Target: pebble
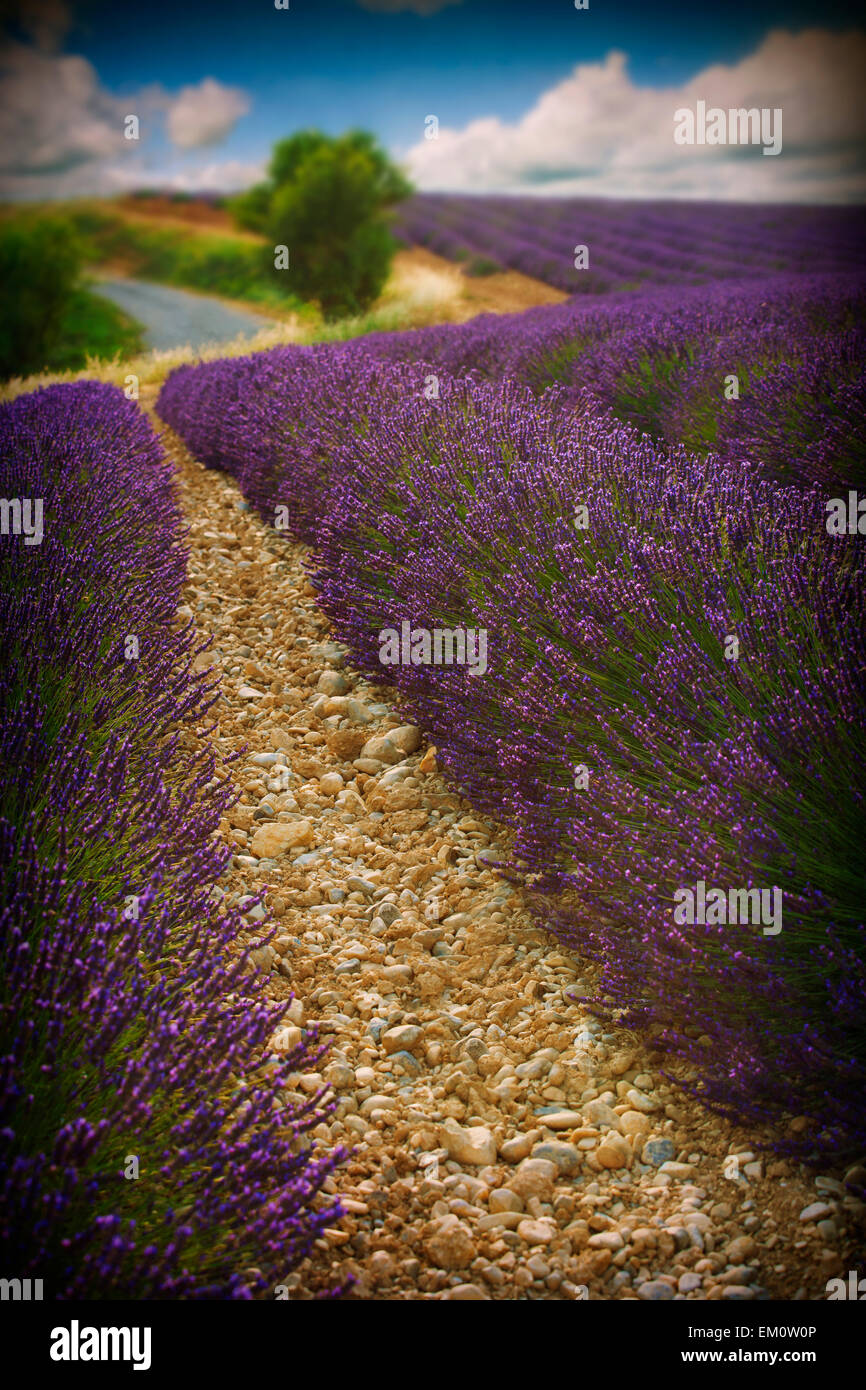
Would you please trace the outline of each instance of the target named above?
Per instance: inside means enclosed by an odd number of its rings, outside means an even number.
[[[281,761],[279,753],[260,753],[254,755],[250,761],[256,766],[266,768],[270,768]]]
[[[583,1123],[583,1117],[579,1112],[570,1110],[559,1110],[552,1113],[544,1113],[544,1122],[547,1127],[556,1131],[573,1129],[581,1127]]]
[[[588,1243],[589,1247],[595,1249],[606,1249],[615,1252],[623,1248],[625,1244],[622,1237],[617,1231],[606,1231],[597,1233],[591,1236]]]
[[[394,1109],[398,1108],[398,1102],[396,1098],[388,1095],[380,1094],[374,1094],[363,1101],[360,1107],[360,1112],[362,1116],[371,1114],[373,1110],[382,1109],[380,1110]]]
[[[672,1141],[666,1138],[655,1138],[646,1140],[641,1151],[641,1158],[642,1162],[659,1166],[673,1160],[676,1152],[676,1148]]]
[[[746,1235],[733,1239],[727,1246],[726,1251],[728,1261],[733,1264],[737,1264],[747,1259],[757,1251],[757,1245],[753,1237]]]
[[[347,1089],[353,1086],[355,1081],[355,1074],[352,1068],[344,1063],[335,1063],[327,1066],[323,1074],[326,1082],[339,1089]]]
[[[619,1124],[622,1131],[629,1138],[646,1132],[650,1126],[650,1122],[647,1116],[638,1111],[629,1110],[622,1113],[619,1117]],[[672,1146],[672,1155],[674,1151]]]
[[[319,678],[316,688],[319,692],[332,696],[344,695],[350,688],[349,684],[340,672],[333,670],[324,670]]]
[[[349,698],[346,703],[346,712],[347,716],[351,722],[359,724],[368,724],[373,722],[375,716],[367,707],[364,703],[354,698]]]
[[[433,1233],[425,1242],[425,1250],[430,1260],[436,1267],[447,1270],[463,1268],[469,1265],[476,1257],[476,1246],[469,1227],[453,1213],[439,1218]]]
[[[488,1205],[491,1213],[498,1212],[522,1212],[524,1204],[519,1196],[507,1188],[498,1188],[491,1192],[488,1201]]]
[[[394,743],[388,735],[375,735],[365,743],[361,751],[361,760],[367,761],[373,764],[373,771],[377,770],[375,765],[379,763],[392,764],[400,761],[403,756],[401,749]]]
[[[558,1176],[557,1164],[545,1159],[528,1158],[522,1161],[513,1175],[508,1178],[506,1186],[516,1193],[525,1201],[533,1196],[542,1201],[551,1200],[553,1193],[554,1184]]]
[[[399,1065],[406,1071],[416,1074],[422,1070],[422,1065],[418,1058],[408,1051],[398,1051],[392,1055],[392,1062]]]
[[[513,1229],[518,1225],[523,1216],[522,1211],[498,1211],[489,1213],[481,1217],[476,1223],[479,1231],[494,1230],[498,1228],[507,1229]]]
[[[453,1123],[442,1125],[439,1135],[440,1142],[447,1150],[450,1156],[458,1162],[479,1166],[484,1166],[494,1163],[496,1159],[496,1146],[494,1138],[490,1130],[481,1126],[463,1128]]]
[[[689,1164],[670,1161],[664,1161],[659,1168],[659,1172],[667,1175],[676,1180],[684,1180],[690,1177],[694,1174],[694,1166]]]
[[[381,1041],[387,1055],[401,1051],[412,1052],[420,1043],[423,1037],[423,1030],[416,1025],[402,1025],[387,1030],[382,1034]]]
[[[692,1292],[700,1288],[702,1284],[702,1276],[694,1271],[688,1271],[679,1277],[677,1287],[679,1292],[685,1294]]]
[[[387,738],[405,755],[413,753],[420,747],[422,737],[420,729],[412,725],[403,725],[388,731]]]
[[[590,1125],[599,1126],[606,1126],[615,1131],[621,1131],[621,1125],[620,1118],[614,1110],[603,1101],[598,1099],[589,1102],[583,1109],[583,1116]],[[582,1124],[582,1117],[577,1121]]]
[[[674,1298],[675,1290],[669,1283],[659,1280],[648,1280],[641,1284],[637,1290],[639,1298],[650,1301],[666,1301]]]
[[[250,843],[250,849],[257,858],[277,858],[282,855],[290,848],[311,843],[313,839],[313,829],[310,821],[305,818],[294,822],[268,824],[257,829]]]
[[[549,1244],[557,1234],[557,1226],[551,1219],[522,1219],[517,1226],[517,1235],[525,1242],[530,1245]]]
[[[518,1163],[529,1155],[533,1147],[535,1140],[540,1136],[537,1130],[526,1134],[518,1135],[504,1142],[499,1151],[503,1159],[510,1164]]]
[[[799,1220],[802,1222],[816,1222],[827,1217],[832,1217],[834,1213],[834,1208],[830,1205],[824,1202],[814,1202],[802,1209],[799,1214]]]
[[[625,1098],[634,1109],[647,1114],[653,1113],[659,1108],[657,1103],[635,1088],[632,1088],[627,1091]]]
[[[560,1173],[570,1177],[579,1171],[581,1167],[581,1156],[578,1150],[571,1144],[554,1141],[547,1141],[532,1146],[532,1157],[551,1161],[556,1165]]]
[[[607,1134],[602,1142],[594,1151],[595,1158],[605,1169],[619,1169],[629,1167],[633,1159],[632,1150],[626,1138],[615,1131],[611,1131]]]

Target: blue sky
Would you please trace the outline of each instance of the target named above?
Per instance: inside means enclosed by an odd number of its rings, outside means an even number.
[[[400,150],[417,139],[419,108],[437,112],[444,124],[461,125],[492,112],[505,120],[517,119],[546,90],[565,77],[577,62],[603,58],[610,49],[624,49],[633,80],[656,87],[681,82],[711,62],[734,62],[747,54],[774,24],[799,29],[815,24],[817,8],[822,28],[848,28],[859,7],[834,0],[819,7],[804,0],[765,4],[749,2],[652,4],[652,0],[590,0],[590,10],[577,13],[569,0],[464,0],[430,15],[370,12],[351,0],[292,0],[289,12],[278,12],[264,0],[147,0],[145,7],[120,5],[114,0],[78,3],[67,47],[90,58],[105,84],[120,93],[154,81],[173,89],[207,76],[252,92],[255,104],[233,135],[231,154],[253,157],[281,131],[311,124],[336,133],[354,123],[374,129],[388,146]]]
[[[496,119],[505,139],[548,93],[572,91],[579,107],[582,89],[565,87],[578,64],[599,71],[614,49],[626,55],[619,96],[626,103],[631,87],[647,93],[682,88],[714,64],[743,65],[775,28],[796,35],[817,24],[829,38],[851,29],[857,10],[841,0],[828,0],[819,7],[796,0],[786,3],[654,4],[632,0],[590,0],[590,9],[576,12],[572,0],[292,0],[289,11],[276,10],[271,0],[149,0],[139,7],[112,0],[20,0],[31,27],[22,21],[11,36],[18,41],[4,76],[20,119],[11,134],[26,145],[26,85],[48,87],[47,59],[36,66],[23,51],[34,46],[53,51],[53,62],[73,55],[86,62],[94,86],[87,111],[66,113],[99,154],[103,147],[90,125],[95,112],[101,120],[116,102],[142,108],[145,138],[135,153],[143,177],[193,182],[211,169],[215,183],[246,182],[263,165],[273,140],[305,125],[336,133],[353,124],[374,130],[395,156],[406,157],[422,139],[424,116],[435,112],[443,128],[458,135],[478,121]],[[210,82],[208,101],[216,105],[222,90],[234,118],[198,146],[173,142],[166,126],[166,112],[181,92]],[[48,130],[38,149],[31,181],[51,163],[50,150],[58,146],[57,168],[64,160],[60,112],[54,138]],[[33,37],[32,12],[43,12],[54,39]],[[105,135],[104,172],[108,177],[111,140]],[[27,184],[26,151],[15,176]],[[506,179],[522,177],[518,168],[499,176]],[[417,153],[419,168],[425,166],[423,146]],[[136,166],[131,156],[126,162],[128,177]],[[118,165],[110,176],[125,178]],[[832,47],[822,61],[833,62]]]

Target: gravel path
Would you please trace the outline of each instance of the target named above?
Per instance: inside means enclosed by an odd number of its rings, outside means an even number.
[[[145,330],[143,335],[146,346],[151,349],[166,350],[186,346],[199,349],[209,343],[231,340],[239,335],[253,336],[263,328],[272,326],[273,321],[261,315],[232,308],[218,299],[142,280],[106,276],[97,278],[92,285],[93,292],[108,299],[139,322]]]
[[[532,927],[520,895],[484,864],[503,844],[502,832],[447,789],[436,770],[435,751],[393,713],[385,695],[347,668],[303,573],[304,550],[265,527],[248,509],[234,483],[194,462],[175,436],[165,431],[192,530],[186,615],[216,641],[198,662],[218,666],[223,681],[214,739],[224,754],[250,744],[233,775],[245,792],[220,829],[237,853],[221,885],[231,902],[269,883],[267,923],[278,921],[281,934],[263,952],[273,997],[295,995],[290,1024],[272,1046],[292,1047],[305,1023],[316,1019],[333,1044],[321,1074],[296,1076],[298,1092],[333,1086],[338,1108],[314,1133],[317,1143],[354,1145],[354,1155],[326,1186],[343,1197],[348,1216],[319,1242],[313,1257],[287,1280],[295,1297],[306,1298],[336,1276],[356,1275],[354,1299],[824,1299],[828,1277],[856,1267],[857,1232],[864,1210],[834,1181],[754,1153],[754,1137],[709,1115],[660,1077],[661,1058],[627,1034],[608,1032],[568,996],[590,984],[578,961]]]

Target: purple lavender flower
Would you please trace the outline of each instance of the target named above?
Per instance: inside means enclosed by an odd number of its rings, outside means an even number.
[[[47,1298],[248,1297],[271,1288],[304,1257],[338,1208],[313,1205],[323,1180],[342,1154],[318,1155],[305,1137],[323,1116],[321,1096],[288,1105],[285,1078],[320,1055],[313,1037],[285,1058],[269,1057],[269,1043],[287,1008],[263,997],[261,976],[248,974],[249,948],[239,949],[240,917],[215,911],[210,891],[228,858],[215,833],[233,791],[213,781],[214,757],[180,747],[180,731],[204,722],[215,695],[205,676],[192,674],[193,638],[174,623],[186,571],[182,521],[157,439],[140,411],[113,387],[87,382],[43,389],[0,408],[3,497],[43,500],[43,537],[38,546],[11,532],[0,539],[0,620],[4,634],[0,702],[0,739],[5,763],[0,823],[0,938],[3,950],[0,1227],[5,1272],[43,1278]]]

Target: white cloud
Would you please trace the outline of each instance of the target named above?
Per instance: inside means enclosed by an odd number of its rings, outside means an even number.
[[[436,13],[445,8],[462,3],[462,0],[357,0],[361,7],[372,12],[387,13],[412,12],[419,15],[426,16]]]
[[[128,109],[101,88],[96,72],[85,58],[73,55],[60,56],[14,42],[0,50],[0,174],[4,176],[61,174],[65,171],[119,152],[124,147],[123,118]]]
[[[257,163],[238,160],[224,160],[193,169],[165,173],[153,180],[159,187],[181,191],[196,192],[234,192],[247,188],[252,184],[263,180],[266,175],[266,162]]]
[[[712,65],[678,88],[642,88],[628,77],[625,54],[611,51],[603,62],[579,64],[568,78],[546,93],[520,121],[509,125],[494,116],[474,121],[460,131],[440,127],[438,140],[420,140],[407,154],[411,174],[421,189],[654,197],[674,196],[759,200],[850,200],[866,198],[866,167],[863,156],[866,120],[861,94],[866,66],[866,34],[834,34],[814,28],[796,35],[782,30],[771,31],[753,53],[735,65]],[[700,101],[718,107],[782,108],[784,148],[778,157],[765,158],[758,146],[678,146],[673,141],[674,110]]]
[[[180,149],[194,149],[218,143],[230,133],[239,118],[249,111],[249,100],[240,89],[227,87],[212,78],[206,78],[196,86],[185,86],[167,108],[166,123],[168,134],[172,142]]]
[[[140,88],[130,95],[118,98],[104,89],[93,66],[84,57],[53,52],[55,40],[62,35],[62,13],[45,5],[45,25],[53,14],[56,27],[39,29],[45,41],[38,47],[10,40],[0,50],[0,195],[9,198],[48,198],[103,194],[142,185],[219,189],[240,188],[261,174],[260,167],[228,161],[192,171],[180,167],[171,155],[153,157],[154,141],[165,119],[167,131],[179,151],[194,150],[222,139],[248,107],[246,95],[208,78],[172,96],[156,83]],[[124,138],[125,116],[136,115],[140,123],[139,140]]]

